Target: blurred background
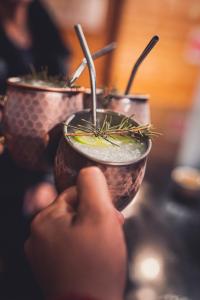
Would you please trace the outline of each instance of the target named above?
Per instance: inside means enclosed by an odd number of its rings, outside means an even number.
[[[200,34],[200,4],[198,0],[165,0],[161,1],[157,0],[76,0],[43,0],[60,28],[63,38],[69,45],[72,51],[70,71],[74,71],[82,59],[82,51],[73,28],[74,23],[81,23],[87,38],[91,52],[95,51],[112,41],[117,41],[117,49],[110,54],[95,61],[98,87],[108,87],[115,88],[122,92],[124,91],[134,63],[153,35],[158,35],[160,40],[138,71],[131,93],[141,93],[150,95],[150,101],[152,124],[163,135],[153,141],[153,148],[148,163],[146,177],[159,192],[165,187],[172,168],[179,163],[200,167],[200,146],[195,135],[192,140],[188,135],[192,135],[191,131],[195,131],[200,126],[194,115],[197,109],[192,109],[200,99],[196,99],[199,92]],[[89,77],[86,70],[77,83],[89,87]],[[194,124],[188,133],[188,118]]]
[[[126,295],[128,300],[200,300],[199,280],[200,276],[200,176],[200,68],[200,0],[194,0],[57,0],[45,0],[41,1],[57,25],[62,38],[66,46],[71,52],[69,68],[70,76],[84,57],[73,27],[77,22],[82,25],[90,50],[94,52],[112,41],[117,41],[117,47],[115,51],[95,61],[98,87],[116,88],[120,92],[124,92],[134,63],[153,35],[159,35],[160,40],[153,50],[145,60],[137,73],[131,93],[149,94],[150,98],[151,122],[161,135],[153,140],[153,147],[148,161],[145,179],[133,206],[124,213],[128,217],[125,227],[125,231],[129,256],[129,272]],[[76,83],[89,88],[90,83],[87,69]],[[179,173],[174,172],[175,168],[181,166],[194,168],[190,174],[183,170]]]

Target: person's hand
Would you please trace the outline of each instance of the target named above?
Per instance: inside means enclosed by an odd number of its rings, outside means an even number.
[[[43,182],[35,186],[28,189],[25,194],[23,204],[23,211],[24,215],[28,216],[32,216],[48,206],[49,205],[56,199],[57,195],[54,185],[51,184],[47,182]]]
[[[84,296],[93,297],[100,300],[122,300],[125,282],[126,266],[126,252],[124,239],[119,215],[112,204],[105,178],[101,171],[95,167],[92,167],[81,170],[77,183],[77,187],[72,187],[68,189],[59,196],[54,203],[39,213],[32,222],[30,237],[25,245],[25,251],[40,285],[48,299],[58,299],[64,295],[75,294]]]

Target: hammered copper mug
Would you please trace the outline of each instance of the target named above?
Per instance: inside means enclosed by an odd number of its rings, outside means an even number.
[[[113,202],[115,206],[118,210],[122,210],[124,208],[131,202],[139,189],[143,179],[145,171],[147,158],[151,148],[151,140],[147,138],[145,140],[145,152],[138,158],[131,161],[118,163],[112,161],[106,162],[99,159],[93,159],[89,155],[84,154],[75,148],[69,137],[66,137],[66,133],[72,128],[65,125],[77,126],[77,123],[80,123],[80,120],[91,120],[91,115],[89,110],[84,110],[70,116],[65,123],[63,130],[63,134],[58,147],[55,159],[54,172],[56,185],[59,192],[60,192],[69,187],[76,184],[76,179],[80,170],[81,169],[88,166],[97,166],[102,170],[106,178]],[[111,111],[109,112],[105,110],[97,109],[97,120],[102,124],[106,116],[112,116],[112,125],[118,124],[125,116]],[[133,120],[131,120],[132,124],[139,125]]]
[[[107,102],[105,106],[108,109],[125,115],[129,117],[133,116],[134,120],[140,124],[146,124],[150,123],[150,114],[149,99],[149,95],[141,94],[126,95],[120,94],[109,94],[106,98]]]
[[[74,112],[81,110],[83,106],[82,97],[83,88],[65,88],[46,86],[31,85],[23,82],[17,77],[8,79],[7,98],[3,111],[3,125],[6,144],[12,157],[19,166],[34,170],[44,170],[48,165],[48,155],[47,150],[57,137],[58,133],[56,129],[59,124]]]

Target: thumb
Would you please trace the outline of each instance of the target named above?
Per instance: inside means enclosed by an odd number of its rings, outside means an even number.
[[[95,215],[104,214],[108,212],[115,211],[111,201],[111,197],[109,193],[108,186],[104,175],[99,168],[95,167],[89,167],[81,170],[79,174],[77,182],[77,186],[79,202],[79,210],[80,216],[84,216],[90,214]]]

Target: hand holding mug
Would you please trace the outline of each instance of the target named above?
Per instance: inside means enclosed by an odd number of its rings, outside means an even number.
[[[33,270],[48,300],[57,298],[73,294],[105,300],[122,300],[125,282],[126,266],[126,252],[123,234],[119,214],[112,204],[105,178],[101,171],[95,167],[81,169],[76,185],[66,190],[55,200],[55,202],[39,213],[32,222],[30,237],[26,243],[25,248],[27,256],[31,264]]]

